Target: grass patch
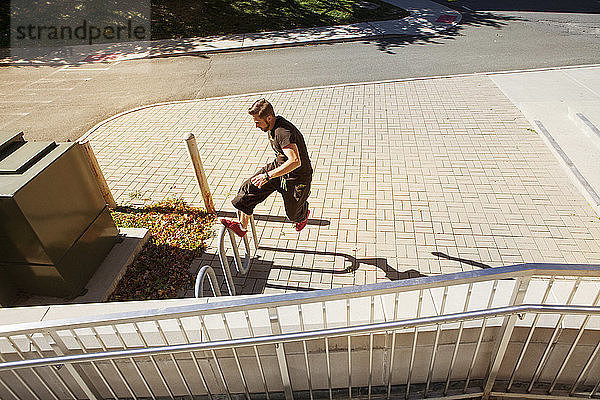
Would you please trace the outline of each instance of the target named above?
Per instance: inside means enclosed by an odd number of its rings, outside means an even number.
[[[300,28],[349,24],[361,22],[400,19],[410,14],[406,11],[381,0],[199,0],[195,1],[183,0],[151,0],[151,39],[166,39],[285,30]],[[81,7],[62,6],[57,7],[58,2],[50,0],[46,4],[52,18],[61,15],[63,24],[78,25],[84,17],[92,21],[98,13],[100,17],[95,20],[113,24],[122,23],[122,15],[127,15],[127,8],[121,9],[118,2],[110,0],[105,8],[98,10],[96,3],[86,4],[82,12]],[[10,2],[0,2],[0,47],[10,47],[10,31],[11,11]],[[104,21],[108,16],[110,20]]]
[[[152,39],[178,38],[253,32],[276,31],[300,28],[346,24],[371,21],[399,19],[408,15],[407,11],[380,0],[359,1],[347,0],[203,0],[195,1],[173,0],[152,0]]]
[[[152,234],[150,239],[127,270],[117,287],[108,300],[115,301],[159,299],[175,298],[181,290],[188,288],[195,278],[189,270],[190,263],[206,249],[205,241],[215,234],[211,228],[215,218],[201,209],[189,206],[182,199],[171,199],[151,205],[142,207],[119,206],[111,214],[118,227],[148,228]]]

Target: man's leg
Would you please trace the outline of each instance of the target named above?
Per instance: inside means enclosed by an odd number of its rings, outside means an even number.
[[[238,219],[243,229],[243,230],[247,230],[248,222],[249,224],[250,215],[238,210]]]
[[[262,202],[271,194],[278,189],[280,183],[279,178],[274,178],[259,188],[251,183],[251,178],[244,182],[240,188],[238,193],[231,202],[238,211],[238,221],[234,221],[226,218],[220,219],[223,224],[240,236],[245,236],[249,220],[249,216],[253,214],[255,206]],[[263,173],[269,170],[270,164],[260,170],[257,174]]]
[[[307,200],[310,194],[310,182],[306,183],[294,183],[287,181],[286,190],[280,190],[282,195],[287,216],[293,222],[295,222],[296,231],[301,231],[305,226],[308,220],[309,212],[308,204]]]

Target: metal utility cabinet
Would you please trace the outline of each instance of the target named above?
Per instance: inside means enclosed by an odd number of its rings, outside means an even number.
[[[74,143],[28,142],[23,139],[23,132],[13,133],[0,132],[0,304],[6,304],[19,291],[40,295],[63,297],[75,296],[80,293],[115,243],[118,232],[96,182],[88,161],[80,145]]]

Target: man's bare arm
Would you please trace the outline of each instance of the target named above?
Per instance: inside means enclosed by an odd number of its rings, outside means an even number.
[[[291,172],[301,166],[301,161],[298,149],[296,143],[292,143],[282,149],[284,153],[288,159],[284,163],[278,167],[268,172],[268,177],[273,178],[281,176]],[[260,187],[268,181],[267,174],[259,174],[252,178],[251,181],[254,185]]]
[[[301,162],[298,149],[296,143],[292,143],[282,149],[284,153],[288,159],[280,166],[270,171],[269,172],[269,176],[272,178],[281,176],[289,173],[301,166]]]

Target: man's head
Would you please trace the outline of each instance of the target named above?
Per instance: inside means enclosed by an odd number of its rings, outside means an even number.
[[[266,99],[262,98],[258,100],[249,108],[248,113],[253,117],[256,127],[266,132],[274,127],[275,121],[275,114],[272,106]]]

